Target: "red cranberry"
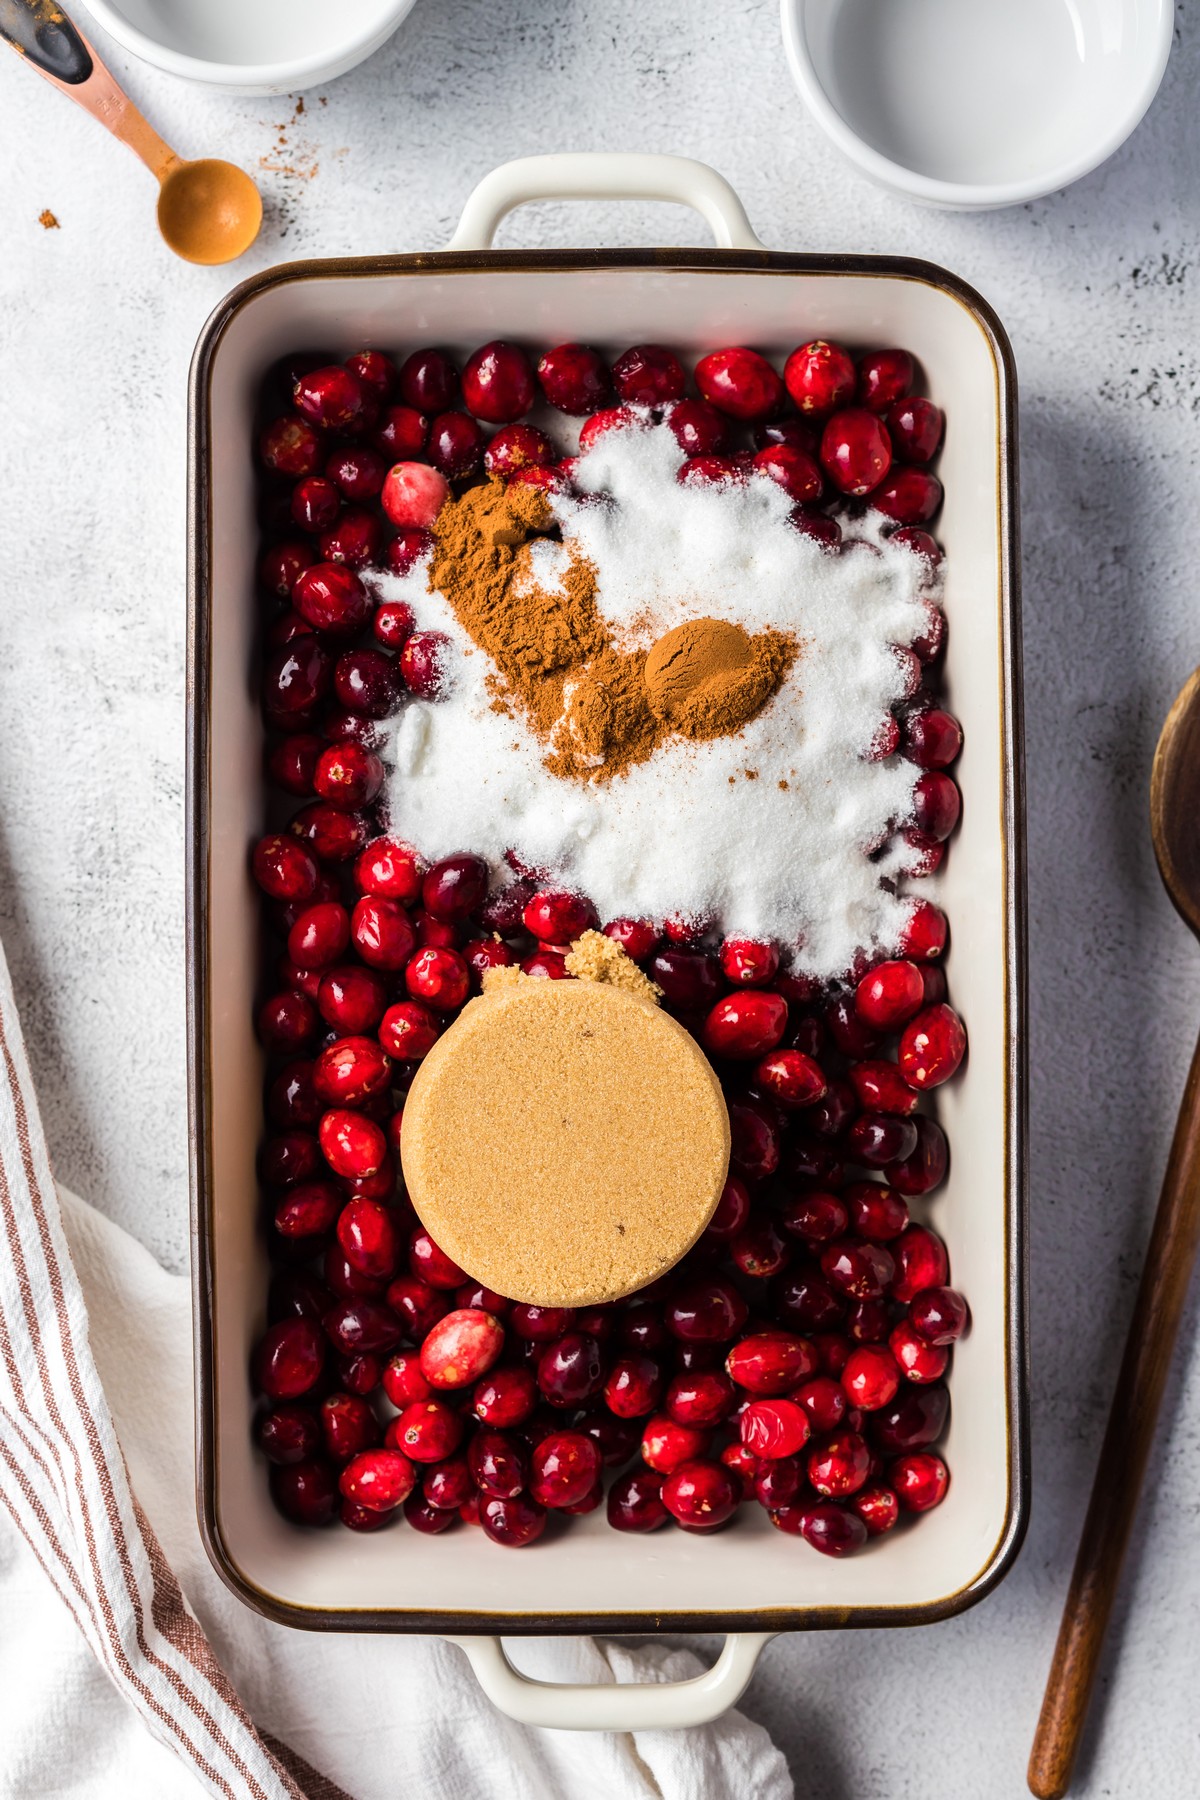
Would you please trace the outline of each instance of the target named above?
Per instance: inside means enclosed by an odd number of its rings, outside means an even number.
[[[422,412],[409,406],[398,405],[385,408],[374,436],[374,443],[388,465],[415,460],[423,456],[428,436],[428,420]]]
[[[739,1427],[742,1444],[754,1455],[770,1460],[795,1455],[808,1441],[811,1429],[808,1416],[804,1409],[788,1398],[766,1398],[753,1400],[741,1414]]]
[[[841,1383],[852,1403],[863,1411],[873,1412],[887,1406],[894,1398],[900,1385],[901,1371],[891,1351],[878,1344],[864,1344],[852,1351],[842,1372]]]
[[[943,494],[942,486],[937,477],[922,469],[903,467],[897,469],[870,494],[870,505],[885,516],[903,525],[922,525],[928,523],[936,514],[942,502]]]
[[[894,1264],[892,1255],[880,1245],[851,1239],[837,1240],[822,1252],[820,1262],[822,1273],[838,1291],[856,1300],[879,1299],[893,1278]]]
[[[936,1122],[925,1115],[917,1115],[914,1120],[918,1134],[917,1148],[906,1160],[888,1165],[885,1172],[888,1182],[906,1196],[916,1196],[931,1192],[944,1180],[948,1165],[948,1149],[944,1133]]]
[[[313,560],[309,546],[297,540],[293,539],[273,546],[265,552],[259,563],[259,579],[265,590],[283,600],[288,599],[294,586]]]
[[[672,351],[660,345],[646,344],[632,347],[617,358],[612,371],[613,385],[619,398],[625,403],[647,406],[661,406],[681,398],[685,392],[686,378],[682,365]]]
[[[306,1182],[290,1188],[276,1207],[273,1216],[275,1227],[284,1238],[310,1238],[322,1236],[333,1228],[342,1206],[342,1196],[332,1183]]]
[[[751,422],[768,417],[779,409],[784,390],[780,377],[764,357],[754,350],[736,347],[712,352],[700,359],[695,368],[696,383],[703,398],[723,413],[739,420]]]
[[[487,865],[481,858],[471,855],[459,855],[436,862],[424,877],[422,892],[424,906],[436,919],[454,922],[464,919],[478,910],[486,894],[488,877]]]
[[[813,1431],[821,1433],[832,1432],[845,1421],[849,1404],[844,1390],[838,1380],[827,1374],[814,1376],[793,1390],[789,1397],[804,1410]]]
[[[802,450],[782,445],[768,447],[756,452],[751,467],[776,482],[796,504],[811,504],[820,499],[824,489],[824,482],[819,464],[812,456]]]
[[[852,1350],[852,1343],[845,1335],[835,1332],[819,1332],[814,1334],[812,1341],[819,1357],[822,1374],[840,1379],[841,1373]]]
[[[252,859],[252,870],[259,887],[273,899],[286,902],[307,901],[315,892],[319,873],[315,859],[304,847],[288,836],[275,834],[264,837],[256,844]]]
[[[325,1450],[332,1462],[346,1464],[355,1456],[378,1445],[382,1434],[378,1421],[367,1400],[345,1393],[328,1395],[320,1404],[320,1418]]]
[[[939,1085],[952,1077],[960,1065],[966,1049],[966,1035],[959,1016],[948,1005],[938,1004],[924,1009],[907,1025],[901,1037],[898,1053],[899,1064],[905,1079],[912,1087],[924,1091]]]
[[[347,1109],[332,1109],[321,1118],[318,1131],[322,1152],[336,1175],[351,1178],[373,1174],[383,1162],[387,1148],[383,1132],[373,1121]]]
[[[443,1401],[433,1398],[410,1403],[399,1416],[394,1428],[395,1446],[416,1463],[438,1463],[453,1455],[462,1440],[464,1425],[461,1415]]]
[[[649,956],[659,941],[659,935],[654,925],[648,921],[637,919],[617,919],[604,925],[603,933],[621,946],[632,961],[641,961]]]
[[[514,1498],[524,1490],[528,1476],[527,1459],[524,1449],[516,1437],[496,1429],[484,1429],[476,1432],[468,1447],[468,1464],[475,1483],[482,1494],[503,1498]]]
[[[915,1331],[909,1321],[903,1320],[895,1326],[888,1339],[890,1349],[907,1380],[923,1385],[939,1380],[944,1375],[949,1359],[949,1350],[929,1343]]]
[[[845,1168],[836,1151],[817,1137],[793,1131],[786,1148],[787,1152],[784,1173],[791,1179],[812,1184],[823,1189],[837,1189],[845,1181]]]
[[[769,1511],[794,1504],[802,1493],[806,1483],[804,1465],[799,1455],[760,1462],[755,1458],[755,1470],[752,1480],[752,1489],[755,1499]]]
[[[749,1191],[744,1182],[735,1176],[729,1176],[707,1227],[707,1237],[718,1242],[724,1242],[735,1238],[745,1226],[750,1215],[751,1203]]]
[[[443,473],[424,462],[405,461],[394,464],[386,475],[381,494],[382,507],[389,520],[398,527],[429,529],[434,523],[443,505],[450,495],[449,483]]]
[[[924,996],[920,971],[916,964],[907,960],[892,960],[878,965],[861,979],[855,991],[855,1008],[859,1016],[871,1027],[882,1032],[892,1031],[904,1025],[920,1008]]]
[[[368,825],[365,815],[345,812],[322,801],[316,801],[298,810],[289,823],[288,831],[306,844],[319,861],[336,863],[348,860],[360,851],[366,840]]]
[[[394,971],[404,967],[415,946],[416,938],[408,915],[399,903],[381,896],[365,895],[357,903],[352,916],[351,931],[356,949],[365,962],[373,968]]]
[[[931,602],[924,602],[923,606],[926,622],[923,631],[911,641],[911,649],[923,664],[931,664],[937,660],[945,646],[947,623],[945,613]]]
[[[289,1270],[277,1273],[272,1277],[268,1300],[268,1317],[272,1323],[291,1317],[306,1317],[319,1325],[332,1298],[322,1282],[309,1272],[300,1270]]]
[[[288,1518],[299,1524],[321,1526],[331,1522],[337,1509],[338,1489],[334,1472],[328,1463],[314,1458],[286,1467],[273,1467],[270,1472],[270,1490],[276,1506]]]
[[[927,878],[937,873],[945,859],[946,845],[931,838],[911,827],[904,827],[899,836],[908,853],[905,860],[905,873],[912,879]]]
[[[436,1017],[423,1006],[415,1002],[406,1001],[397,1003],[386,1010],[379,1023],[379,1041],[390,1056],[402,1061],[416,1062],[428,1054],[440,1033],[440,1026]]]
[[[521,1425],[533,1412],[539,1395],[533,1371],[525,1366],[507,1366],[493,1369],[475,1388],[472,1398],[472,1409],[476,1417],[485,1424],[501,1428]]]
[[[787,1002],[779,994],[750,989],[720,999],[709,1013],[704,1023],[702,1038],[705,1047],[711,1054],[730,1059],[749,1060],[761,1057],[779,1043],[787,1023]]]
[[[463,399],[468,410],[478,418],[494,424],[506,424],[518,419],[532,408],[536,398],[533,370],[524,351],[510,343],[494,340],[475,352],[465,366],[462,378]]]
[[[711,1440],[711,1432],[705,1429],[679,1424],[665,1415],[656,1415],[649,1420],[643,1430],[640,1447],[642,1459],[647,1466],[661,1475],[668,1475],[689,1460],[705,1454]]]
[[[806,1466],[808,1480],[817,1493],[827,1499],[845,1499],[861,1489],[867,1478],[870,1462],[870,1455],[866,1442],[856,1431],[841,1431],[811,1451]]]
[[[899,1516],[899,1507],[895,1491],[881,1483],[861,1488],[852,1498],[850,1503],[853,1511],[862,1521],[869,1536],[881,1535],[895,1526]]]
[[[595,1339],[582,1333],[571,1332],[549,1345],[541,1352],[537,1362],[537,1380],[540,1391],[553,1406],[564,1407],[580,1406],[602,1390],[604,1382],[604,1368],[599,1346]]]
[[[399,530],[386,549],[386,564],[391,573],[402,576],[410,572],[420,560],[428,555],[433,546],[433,535],[428,529],[421,527],[406,527]]]
[[[897,398],[886,408],[886,418],[898,462],[924,465],[930,461],[940,445],[944,428],[944,416],[940,408],[926,398],[914,396]]]
[[[852,408],[835,414],[824,427],[820,449],[820,463],[841,493],[853,496],[865,496],[878,486],[888,474],[892,458],[891,444],[885,427],[874,414],[862,408]]]
[[[530,1460],[529,1491],[534,1501],[546,1508],[566,1509],[578,1506],[588,1498],[600,1473],[601,1455],[590,1438],[578,1432],[559,1429],[543,1439],[533,1450]]]
[[[943,1460],[936,1455],[928,1453],[903,1455],[891,1464],[888,1471],[888,1479],[895,1493],[899,1508],[907,1512],[917,1513],[929,1510],[941,1503],[948,1488],[949,1472]]]
[[[523,470],[548,466],[554,462],[554,448],[543,433],[528,425],[514,424],[500,429],[491,440],[484,457],[484,464],[488,474],[506,479]]]
[[[949,713],[937,708],[925,708],[909,715],[904,727],[904,754],[908,760],[927,770],[941,770],[949,767],[957,757],[962,747],[963,735],[958,721]]]
[[[405,1335],[415,1341],[421,1340],[450,1309],[445,1295],[414,1274],[401,1275],[389,1284],[386,1295],[387,1306],[404,1322]]]
[[[323,746],[321,739],[312,734],[296,733],[285,738],[270,751],[267,760],[267,778],[287,792],[302,798],[309,797],[313,792],[313,778]]]
[[[332,745],[321,754],[314,772],[314,787],[319,796],[337,807],[353,811],[373,801],[382,786],[384,773],[383,764],[377,755],[353,743]]]
[[[826,1331],[840,1325],[845,1315],[845,1302],[821,1275],[808,1271],[786,1271],[773,1286],[776,1314],[783,1323],[804,1333]]]
[[[386,992],[381,978],[374,972],[352,964],[332,967],[322,978],[318,993],[317,1005],[322,1017],[341,1034],[357,1036],[370,1034],[380,1024],[386,1001]]]
[[[524,908],[523,919],[526,929],[544,945],[568,945],[577,938],[592,924],[593,914],[589,903],[580,896],[569,892],[543,891],[534,894]]]
[[[429,1383],[421,1370],[419,1356],[413,1352],[397,1352],[384,1367],[382,1379],[387,1398],[401,1411],[412,1402],[430,1398],[432,1391]]]
[[[660,1498],[666,1509],[680,1523],[697,1530],[713,1530],[726,1523],[736,1511],[740,1496],[739,1488],[729,1470],[720,1462],[697,1458],[681,1464],[663,1481]]]
[[[633,1532],[650,1532],[667,1523],[670,1516],[660,1497],[665,1476],[652,1470],[636,1469],[618,1478],[609,1491],[607,1502],[607,1517],[609,1525],[618,1530]]]
[[[924,1288],[913,1296],[908,1320],[914,1332],[929,1345],[948,1346],[957,1340],[965,1330],[969,1317],[966,1303],[961,1294],[949,1287],[939,1285]]]
[[[387,734],[378,723],[335,704],[324,711],[321,723],[325,740],[336,743],[353,743],[364,749],[377,753],[387,746]]]
[[[397,371],[389,356],[376,349],[367,349],[356,353],[345,359],[345,366],[362,382],[383,400],[393,391],[397,378]]]
[[[943,559],[941,549],[930,534],[919,528],[906,526],[891,532],[889,541],[894,544],[900,544],[925,560],[931,573],[939,567]],[[922,661],[931,660],[935,652],[931,650],[928,654],[922,654]],[[939,619],[944,617],[938,612]]]
[[[487,1536],[497,1543],[510,1547],[523,1548],[537,1540],[545,1529],[546,1511],[528,1496],[521,1495],[514,1498],[491,1497],[482,1502],[479,1511],[479,1519]]]
[[[845,1191],[843,1198],[848,1206],[853,1229],[858,1236],[877,1242],[888,1242],[898,1237],[908,1224],[908,1209],[903,1199],[887,1186],[872,1182],[855,1183]]]
[[[666,1309],[665,1318],[668,1329],[674,1337],[685,1342],[727,1342],[733,1339],[746,1321],[748,1309],[741,1295],[731,1283],[721,1278],[690,1282],[677,1291]]]
[[[345,510],[337,519],[331,528],[323,532],[318,539],[318,550],[323,561],[342,565],[356,571],[369,566],[378,560],[384,530],[376,514],[358,510]]]
[[[665,1410],[676,1423],[700,1428],[715,1427],[730,1413],[737,1399],[734,1387],[728,1376],[716,1370],[691,1372],[678,1373],[672,1380],[665,1395]]]
[[[421,1492],[414,1491],[404,1503],[403,1510],[406,1521],[416,1530],[427,1535],[437,1535],[453,1527],[456,1522],[456,1512],[437,1507],[428,1501]]]
[[[857,1514],[831,1501],[822,1501],[812,1506],[781,1509],[771,1515],[773,1523],[783,1529],[794,1530],[813,1548],[826,1555],[840,1557],[853,1553],[866,1542],[867,1528]]]
[[[513,954],[498,937],[473,940],[462,948],[462,957],[472,975],[472,987],[475,992],[480,991],[483,976],[489,969],[512,966],[515,960]]]
[[[558,410],[573,416],[589,414],[604,404],[609,392],[608,371],[599,353],[592,348],[573,343],[565,343],[545,352],[537,366],[537,375],[545,400]]]
[[[603,409],[589,417],[580,429],[579,442],[580,455],[586,453],[605,432],[615,429],[641,428],[642,421],[629,405]]]
[[[837,1048],[854,1061],[869,1057],[878,1048],[879,1038],[867,1024],[858,1010],[853,997],[842,994],[831,1002],[825,1011],[824,1017]]]
[[[803,1337],[780,1331],[766,1331],[742,1339],[730,1351],[725,1364],[729,1376],[741,1387],[756,1395],[775,1396],[788,1393],[796,1384],[816,1372],[817,1360],[812,1345]]]
[[[321,1447],[321,1431],[316,1415],[307,1407],[283,1404],[258,1417],[255,1431],[256,1441],[271,1463],[282,1466],[293,1465],[312,1458]]]
[[[895,1160],[901,1160],[915,1150],[918,1140],[916,1126],[911,1120],[893,1115],[864,1113],[853,1121],[846,1136],[845,1149],[849,1159],[869,1168],[882,1169]]]
[[[815,426],[793,414],[762,422],[753,427],[752,438],[756,449],[763,449],[774,444],[801,450],[815,458],[820,435]]]
[[[671,1341],[657,1306],[652,1303],[637,1301],[620,1314],[617,1334],[620,1343],[632,1349],[653,1352],[663,1348]]]
[[[325,473],[347,500],[362,503],[375,498],[381,491],[386,470],[382,457],[375,451],[362,446],[345,446],[336,449],[326,462]]]
[[[371,403],[368,390],[357,375],[339,365],[329,365],[300,376],[293,389],[294,404],[303,417],[321,428],[341,432],[350,432],[362,426],[371,416]]]
[[[269,1326],[255,1352],[253,1370],[256,1387],[272,1401],[294,1400],[314,1387],[323,1371],[325,1348],[320,1329],[312,1320],[304,1317],[291,1317]]]
[[[691,914],[672,914],[663,921],[663,933],[672,944],[689,947],[699,943],[713,927],[713,920],[703,915]]]
[[[299,479],[315,474],[321,463],[325,442],[313,425],[304,419],[288,415],[271,422],[260,435],[259,450],[264,465],[275,474],[293,479]]]
[[[800,413],[809,416],[825,414],[846,406],[855,397],[857,381],[853,360],[841,346],[817,339],[800,347],[789,355],[784,370],[784,379],[787,390]]]
[[[885,349],[869,353],[860,360],[858,371],[859,392],[862,404],[873,412],[885,413],[890,406],[909,394],[915,378],[915,366],[912,356],[906,351],[899,349]]]
[[[266,1113],[271,1123],[282,1130],[315,1125],[324,1107],[313,1083],[313,1062],[306,1060],[299,1060],[288,1064],[275,1078],[268,1090]]]
[[[373,719],[385,718],[396,711],[400,695],[400,686],[396,663],[382,651],[370,648],[347,651],[339,657],[334,670],[334,686],[338,699],[350,710]]]
[[[448,411],[436,415],[430,422],[426,453],[428,460],[441,475],[451,480],[464,479],[476,474],[484,460],[485,437],[478,423],[465,412]],[[431,521],[416,521],[428,525]]]
[[[892,1404],[875,1415],[871,1421],[871,1429],[876,1446],[886,1454],[903,1453],[925,1448],[937,1440],[943,1430],[949,1408],[949,1399],[945,1385],[937,1384],[926,1387],[906,1386]]]
[[[640,1433],[638,1422],[620,1419],[601,1406],[581,1412],[574,1421],[575,1427],[586,1434],[596,1443],[605,1466],[615,1467],[625,1464],[638,1448]],[[532,1426],[525,1426],[527,1432]]]
[[[728,938],[721,944],[720,961],[722,972],[731,985],[742,987],[764,986],[773,979],[779,969],[779,953],[774,945],[747,939]]]
[[[684,398],[671,404],[667,413],[667,422],[679,446],[688,457],[714,456],[720,453],[725,445],[727,432],[726,422],[719,411],[707,401]]]
[[[400,368],[398,380],[399,392],[407,405],[421,412],[430,413],[443,410],[452,404],[458,392],[459,380],[457,369],[445,354],[435,349],[425,349],[412,353]]]
[[[504,1346],[504,1331],[498,1320],[486,1312],[475,1309],[458,1309],[447,1314],[434,1326],[421,1347],[421,1369],[434,1388],[449,1389],[463,1387],[478,1381],[497,1360]]]
[[[836,551],[842,543],[842,532],[837,520],[798,506],[792,511],[791,524],[802,535],[815,539],[826,550]]]
[[[782,1270],[791,1259],[791,1252],[769,1218],[761,1216],[751,1221],[729,1244],[730,1254],[738,1269],[747,1275],[760,1279],[766,1279]]]
[[[855,1095],[862,1107],[878,1113],[889,1113],[905,1118],[915,1110],[917,1097],[904,1080],[896,1064],[885,1060],[867,1060],[851,1066],[849,1074]]]
[[[835,1195],[817,1190],[795,1196],[786,1201],[780,1213],[780,1220],[785,1230],[814,1243],[826,1243],[844,1234],[848,1226],[848,1213],[846,1205]]]
[[[604,1386],[604,1398],[609,1409],[619,1418],[640,1418],[649,1415],[659,1403],[662,1391],[662,1377],[659,1364],[648,1355],[634,1354],[620,1358],[613,1364]]]
[[[391,1214],[375,1201],[355,1197],[345,1206],[337,1222],[337,1239],[350,1265],[367,1276],[382,1281],[389,1280],[396,1270],[398,1251],[395,1228]]]
[[[470,972],[464,960],[454,950],[439,948],[423,948],[412,958],[405,971],[405,982],[411,997],[441,1011],[455,1011],[464,1004],[470,993]]]
[[[759,1062],[754,1073],[756,1082],[775,1102],[790,1109],[807,1107],[823,1099],[829,1091],[829,1085],[821,1068],[813,1059],[796,1049],[776,1049]]]
[[[316,1141],[311,1134],[302,1132],[287,1132],[267,1140],[260,1154],[260,1178],[266,1187],[291,1187],[314,1178],[318,1173],[320,1165]]]
[[[422,1474],[422,1488],[425,1501],[432,1507],[454,1512],[470,1498],[474,1490],[471,1474],[465,1457],[456,1456],[439,1463],[426,1467]]]
[[[448,1291],[456,1289],[464,1280],[464,1271],[440,1247],[426,1230],[419,1229],[412,1234],[409,1249],[409,1260],[412,1273],[437,1290]]]
[[[719,966],[714,958],[701,951],[683,948],[667,948],[656,953],[651,959],[648,973],[661,989],[667,1004],[690,1011],[710,1007],[721,991],[722,983]]]
[[[948,926],[945,914],[931,902],[917,899],[904,927],[900,947],[905,956],[921,962],[942,955],[946,945]]]
[[[413,1490],[416,1480],[416,1471],[408,1457],[395,1448],[379,1448],[365,1451],[354,1457],[343,1470],[339,1479],[339,1488],[344,1498],[375,1511],[389,1511],[400,1505]]]
[[[370,597],[356,573],[337,562],[320,562],[312,565],[300,576],[292,592],[292,603],[296,610],[313,629],[331,636],[354,636],[365,626],[371,611]]]
[[[355,862],[354,879],[361,892],[391,898],[406,906],[413,904],[420,896],[424,865],[413,847],[394,839],[380,838],[367,846]]]

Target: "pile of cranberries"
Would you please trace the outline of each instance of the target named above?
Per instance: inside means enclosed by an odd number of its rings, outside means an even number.
[[[946,1177],[946,1137],[919,1100],[958,1070],[966,1042],[940,967],[948,923],[933,902],[917,899],[896,954],[824,987],[788,969],[776,945],[724,936],[705,919],[612,919],[601,926],[660,986],[664,1007],[700,1041],[724,1085],[732,1127],[731,1173],[708,1230],[676,1269],[627,1301],[574,1311],[519,1304],[474,1283],[428,1236],[405,1195],[398,1165],[404,1098],[418,1065],[494,966],[561,980],[570,941],[600,923],[586,897],[563,891],[513,854],[502,883],[469,851],[430,865],[376,816],[391,718],[412,694],[437,698],[440,642],[399,603],[377,603],[360,570],[412,568],[448,493],[486,474],[543,485],[570,483],[572,462],[523,417],[538,403],[585,418],[579,439],[665,417],[687,455],[680,479],[739,483],[758,470],[789,491],[795,524],[838,553],[842,528],[821,504],[865,502],[896,523],[895,535],[934,568],[941,554],[925,530],[942,497],[930,467],[944,424],[933,403],[913,395],[913,359],[893,349],[860,358],[823,341],[794,350],[781,373],[750,348],[715,350],[688,375],[670,349],[642,344],[607,364],[594,349],[562,344],[535,363],[513,343],[484,345],[460,370],[438,349],[417,350],[398,367],[380,351],[289,362],[268,382],[260,431],[265,761],[270,787],[299,808],[252,851],[269,943],[256,1027],[269,1060],[259,1173],[275,1271],[252,1377],[264,1403],[254,1424],[278,1507],[295,1522],[375,1531],[403,1516],[422,1533],[475,1523],[502,1545],[534,1543],[551,1515],[605,1510],[617,1530],[718,1530],[748,1501],[822,1553],[841,1556],[944,1498],[949,1472],[934,1448],[947,1422],[947,1363],[969,1317],[937,1234],[908,1210]],[[870,751],[919,765],[913,818],[903,826],[924,875],[939,865],[960,809],[952,765],[963,735],[931,690],[945,620],[931,601],[907,699]]]

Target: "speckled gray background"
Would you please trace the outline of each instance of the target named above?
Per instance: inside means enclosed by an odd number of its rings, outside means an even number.
[[[422,0],[397,38],[366,66],[310,97],[300,118],[290,102],[203,95],[112,52],[113,67],[183,152],[230,154],[260,174],[269,223],[245,270],[302,254],[437,247],[472,183],[494,163],[535,150],[618,147],[694,154],[730,176],[769,245],[916,253],[958,269],[995,304],[1014,341],[1021,376],[1032,943],[1032,1308],[1035,1484],[1032,1526],[1019,1566],[993,1598],[959,1621],[919,1631],[791,1637],[771,1647],[746,1702],[788,1748],[802,1800],[918,1800],[968,1791],[983,1800],[1016,1796],[1200,1002],[1197,952],[1160,893],[1146,836],[1146,778],[1159,719],[1200,654],[1200,311],[1200,20],[1185,0],[1167,82],[1143,129],[1107,167],[1060,196],[999,215],[936,215],[884,197],[843,166],[801,110],[782,57],[775,0],[731,0],[705,7],[659,0]],[[0,618],[0,920],[59,1174],[178,1268],[186,1258],[182,860],[185,378],[194,336],[230,277],[174,264],[155,241],[152,186],[125,150],[11,59],[0,58]],[[1200,1787],[1194,1671],[1200,1658],[1200,1362],[1185,1340],[1081,1770],[1079,1794],[1185,1796]],[[689,242],[695,227],[676,208],[531,208],[506,227],[505,242]]]

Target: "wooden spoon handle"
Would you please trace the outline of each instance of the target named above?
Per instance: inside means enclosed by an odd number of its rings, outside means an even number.
[[[1059,1800],[1067,1793],[1143,1480],[1200,1237],[1200,1043],[1192,1059],[1135,1306],[1030,1759],[1027,1783],[1039,1800]]]
[[[159,181],[180,159],[155,132],[109,72],[88,40],[80,33],[55,0],[0,0],[0,33],[32,68],[96,119],[137,154]]]

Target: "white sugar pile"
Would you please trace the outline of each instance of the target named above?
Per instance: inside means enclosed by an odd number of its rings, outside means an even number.
[[[501,871],[505,851],[591,898],[602,918],[710,915],[727,931],[794,945],[796,966],[824,978],[846,972],[860,947],[892,949],[912,904],[880,884],[900,858],[867,859],[910,808],[916,768],[896,758],[870,763],[863,756],[890,707],[903,697],[904,671],[891,646],[910,644],[926,624],[927,570],[919,557],[884,540],[877,515],[854,526],[861,541],[832,556],[789,525],[790,501],[764,476],[740,485],[680,485],[675,476],[683,458],[667,426],[605,433],[577,465],[578,496],[552,497],[565,543],[541,542],[534,553],[537,582],[554,587],[573,544],[598,571],[598,603],[620,647],[650,646],[665,629],[703,616],[792,631],[804,645],[779,692],[737,736],[698,743],[677,738],[622,776],[585,783],[553,777],[542,764],[543,746],[522,723],[493,710],[486,683],[494,665],[463,631],[441,593],[429,592],[426,564],[404,577],[375,577],[380,593],[410,603],[421,628],[443,631],[451,641],[447,682],[439,701],[408,701],[396,726],[387,799],[389,828],[432,858],[472,849]]]

